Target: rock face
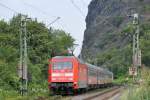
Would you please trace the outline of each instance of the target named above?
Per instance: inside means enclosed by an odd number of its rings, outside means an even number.
[[[150,12],[145,10],[145,8],[150,6],[150,0],[92,0],[88,8],[88,14],[86,18],[86,29],[84,35],[84,39],[81,53],[84,60],[90,59],[94,57],[99,53],[103,52],[112,48],[113,47],[118,48],[118,49],[122,47],[128,43],[129,39],[124,36],[125,37],[118,37],[118,33],[120,33],[125,26],[126,28],[127,23],[132,21],[132,19],[127,17],[127,15],[132,14],[138,12],[136,13],[145,14]]]

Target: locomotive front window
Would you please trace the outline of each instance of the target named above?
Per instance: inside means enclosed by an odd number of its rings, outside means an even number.
[[[54,63],[53,64],[53,68],[54,70],[59,69],[72,69],[72,62],[56,62]]]

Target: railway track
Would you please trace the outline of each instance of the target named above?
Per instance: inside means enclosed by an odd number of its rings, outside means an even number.
[[[122,88],[123,87],[119,87],[117,86],[109,89],[107,89],[100,91],[95,92],[91,93],[93,92],[85,94],[72,97],[73,98],[69,100],[108,100],[117,94],[120,93],[120,92]]]
[[[107,88],[100,89],[88,91],[87,93],[82,94],[78,94],[75,96],[65,96],[57,95],[49,97],[43,98],[45,97],[39,97],[36,99],[34,100],[115,100],[117,99],[112,99],[112,97],[114,97],[118,95],[120,92],[121,94],[122,87],[117,86],[113,86],[115,87]],[[119,100],[118,98],[117,100]]]

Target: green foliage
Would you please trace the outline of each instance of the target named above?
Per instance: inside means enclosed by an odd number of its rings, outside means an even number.
[[[123,29],[122,34],[127,33],[133,34],[135,29],[133,25],[132,24],[128,24],[128,26]]]
[[[141,73],[141,79],[140,84],[136,85],[138,86],[131,84],[130,84],[128,88],[124,93],[124,95],[123,95],[121,100],[149,100],[150,96],[150,69],[148,68],[144,68]]]
[[[99,66],[104,65],[101,67],[105,66],[103,67],[107,66],[105,67],[107,68],[114,73],[114,77],[117,78],[121,77],[119,76],[123,76],[127,73],[128,69],[129,65],[130,67],[131,61],[130,62],[131,58],[130,58],[132,53],[131,49],[131,45],[128,45],[124,47],[125,48],[119,49],[113,48],[109,50],[104,52],[105,53],[101,53],[97,56],[98,62],[98,64]],[[122,53],[123,52],[125,53]]]
[[[17,89],[18,81],[18,79],[16,75],[17,68],[13,66],[16,66],[16,62],[15,64],[16,60],[13,58],[16,58],[16,49],[15,49],[12,47],[6,47],[2,48],[1,46],[0,51],[0,77],[1,75],[0,80],[1,80],[0,83],[0,88],[6,87],[7,89],[12,88]]]
[[[8,29],[9,25],[3,20],[1,20],[0,23],[0,33],[5,33],[9,32],[9,27]]]
[[[135,30],[135,29],[132,24],[130,24],[125,28],[124,28],[122,32],[117,35],[115,35],[115,37],[108,34],[107,37],[110,37],[107,39],[106,37],[103,41],[104,44],[102,48],[104,48],[105,44],[105,40],[106,41],[110,40],[109,41],[111,47],[112,48],[98,54],[96,58],[97,58],[97,62],[99,66],[103,67],[108,69],[114,73],[114,77],[119,79],[121,77],[125,75],[128,75],[128,68],[131,66],[132,62],[132,36]],[[149,22],[145,22],[147,23],[143,23],[140,27],[140,46],[142,53],[142,64],[147,65],[145,66],[150,66],[150,51],[149,53],[150,47],[150,26]],[[123,39],[121,40],[126,40],[126,45],[125,43],[124,47],[115,47],[111,44],[116,41],[111,38],[113,38],[115,39],[116,37],[119,38]],[[94,60],[93,62],[95,62]]]
[[[148,4],[146,5],[144,5],[143,10],[145,12],[149,12],[150,10],[150,5]]]
[[[131,79],[129,79],[124,76],[121,76],[116,79],[112,81],[114,82],[112,83],[116,84],[120,84],[120,85],[128,83],[130,80]]]
[[[36,89],[40,88],[47,89],[48,84],[47,83],[48,61],[51,57],[64,54],[64,51],[68,50],[68,48],[72,47],[74,43],[74,39],[67,33],[62,30],[57,30],[53,29],[49,30],[43,23],[39,22],[35,19],[36,20],[32,19],[28,21],[27,22],[27,42],[28,48],[27,46],[28,54],[28,67],[29,85],[29,89],[33,88]],[[12,92],[13,90],[12,95],[14,91],[14,97],[19,93],[15,92],[18,91],[19,85],[19,79],[17,74],[17,70],[19,62],[19,55],[20,49],[19,51],[20,45],[20,21],[21,17],[22,16],[18,15],[12,18],[8,23],[3,20],[0,21],[0,89],[2,89],[4,95],[6,93],[5,97],[11,95],[11,90]],[[17,97],[20,98],[20,97],[21,96]]]
[[[120,16],[116,16],[113,21],[113,24],[117,27],[121,26],[120,25],[120,23],[121,25],[124,19],[124,17]]]
[[[150,59],[150,54],[149,49],[150,51],[150,45],[149,47],[150,43],[150,24],[148,23],[144,23],[146,24],[141,25],[142,29],[140,41],[140,47],[142,51],[142,60],[143,64],[147,65],[145,66],[150,66],[150,61],[149,63]]]

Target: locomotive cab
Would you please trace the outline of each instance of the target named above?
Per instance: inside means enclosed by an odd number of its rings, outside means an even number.
[[[59,61],[55,61],[57,62],[53,62],[52,65],[52,75],[51,73],[52,82],[72,82],[73,80],[73,65],[71,61],[64,61],[66,62]]]
[[[73,86],[77,85],[74,83],[76,83],[75,76],[77,76],[73,73],[77,70],[76,69],[75,67],[77,67],[76,64],[77,64],[75,60],[74,61],[74,57],[60,57],[59,56],[52,58],[52,60],[50,61],[49,70],[49,81],[48,79],[49,83],[49,87],[52,91],[57,93],[64,90],[65,91],[71,91],[69,90],[76,88]]]

